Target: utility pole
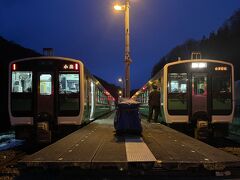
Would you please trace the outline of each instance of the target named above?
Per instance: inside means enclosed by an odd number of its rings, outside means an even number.
[[[125,62],[124,60],[125,64],[125,97],[130,98],[130,65],[132,61],[131,62],[130,53],[130,14],[130,4],[129,0],[126,0],[125,5]]]
[[[123,5],[118,5],[118,4],[114,6],[114,9],[118,11],[124,11],[125,13],[125,51],[124,55],[125,71],[125,81],[124,79],[125,86],[125,90],[124,97],[129,98],[130,98],[130,65],[132,61],[131,62],[130,53],[130,27],[129,29],[130,23],[130,4],[130,0],[125,0],[125,4]]]

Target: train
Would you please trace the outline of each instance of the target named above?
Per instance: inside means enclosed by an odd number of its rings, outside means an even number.
[[[158,119],[158,122],[162,123],[174,128],[180,129],[189,130],[195,138],[202,139],[210,137],[225,137],[228,133],[228,125],[233,121],[235,103],[234,100],[234,68],[232,64],[226,61],[206,59],[189,59],[185,60],[180,60],[168,63],[151,79],[140,89],[132,96],[133,99],[142,102],[139,109],[141,114],[147,116],[149,112],[148,99],[149,94],[152,90],[152,85],[157,86],[161,94],[160,103],[160,109],[161,115]]]
[[[75,129],[84,124],[92,121],[101,116],[114,110],[115,108],[115,99],[85,67],[82,61],[70,58],[51,56],[41,56],[15,60],[9,64],[9,98],[8,106],[11,126],[15,129],[16,138],[25,139],[41,142],[50,142],[57,136],[67,132],[71,132]]]

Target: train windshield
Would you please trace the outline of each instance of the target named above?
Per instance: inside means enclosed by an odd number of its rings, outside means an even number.
[[[227,115],[231,114],[232,110],[232,70],[231,66],[223,63],[209,62],[196,62],[192,63],[185,63],[175,64],[168,67],[168,108],[169,114],[174,115],[188,115],[189,113],[193,114],[202,111],[207,112],[213,115]]]
[[[232,107],[232,94],[231,77],[230,73],[226,72],[219,72],[213,74],[212,83],[212,96],[213,98],[212,103],[213,113],[216,114],[228,114],[227,110],[228,111],[231,111]]]
[[[33,110],[32,107],[33,96],[32,89],[32,71],[13,71],[11,77],[12,78],[11,85],[12,85],[11,88],[12,99],[11,104],[12,112],[15,116],[17,114],[21,116],[27,115],[31,114]]]
[[[187,73],[169,73],[168,78],[168,109],[171,111],[176,111],[174,110],[180,111],[180,109],[182,113],[185,113],[184,109],[185,110],[187,110],[187,85],[188,87],[187,78]]]
[[[79,98],[79,74],[75,73],[67,73],[63,72],[62,74],[60,71],[59,78],[59,114],[62,115],[75,115],[79,114],[80,99]]]
[[[27,93],[32,92],[32,72],[30,71],[16,71],[12,72],[12,92],[17,93]]]
[[[79,71],[80,73],[80,68],[79,64],[71,61],[66,60],[58,61],[50,59],[33,59],[20,61],[11,65],[11,81],[10,85],[11,97],[11,112],[13,116],[18,117],[33,117],[37,113],[48,113],[54,117],[61,116],[78,116],[80,112],[80,78]]]

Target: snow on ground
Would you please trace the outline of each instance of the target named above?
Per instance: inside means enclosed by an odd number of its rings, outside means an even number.
[[[15,139],[15,135],[14,132],[8,132],[0,134],[0,151],[1,151],[13,148],[17,146],[18,146],[22,145],[24,141],[22,140]]]

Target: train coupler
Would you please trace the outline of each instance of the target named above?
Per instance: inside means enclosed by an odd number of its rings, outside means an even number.
[[[203,139],[208,139],[209,135],[209,128],[208,121],[200,120],[198,121],[197,122],[195,132],[195,137],[196,139],[205,140]]]
[[[37,141],[40,143],[51,143],[51,132],[49,127],[49,123],[47,122],[38,122],[37,125]]]

